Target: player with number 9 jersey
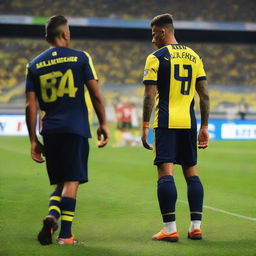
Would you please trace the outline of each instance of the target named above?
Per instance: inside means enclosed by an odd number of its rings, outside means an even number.
[[[65,47],[55,47],[47,50],[32,60],[27,66],[26,88],[26,92],[34,91],[36,93],[39,103],[40,109],[45,112],[45,116],[43,118],[42,134],[59,133],[68,133],[77,134],[86,138],[91,137],[88,120],[88,112],[85,100],[85,83],[89,80],[98,80],[93,64],[92,60],[89,54],[85,52],[79,51]]]
[[[143,82],[145,86],[144,92],[143,109],[143,119],[142,140],[143,146],[147,149],[153,149],[147,142],[149,134],[149,123],[154,104],[155,105],[154,132],[154,163],[157,167],[158,175],[157,195],[164,225],[163,229],[152,237],[153,240],[161,240],[175,242],[179,241],[179,236],[176,225],[176,217],[175,213],[177,197],[177,192],[174,177],[175,164],[182,165],[183,174],[187,184],[187,191],[191,222],[188,231],[188,238],[195,240],[202,239],[202,232],[200,228],[202,218],[203,200],[203,187],[198,175],[197,164],[197,137],[198,137],[198,148],[206,148],[209,143],[208,123],[209,111],[209,99],[206,76],[201,58],[193,50],[186,46],[177,42],[174,31],[173,19],[171,14],[165,13],[154,17],[151,22],[152,36],[152,42],[159,49],[147,57],[144,72]],[[201,116],[201,126],[197,135],[197,125],[194,110],[194,101],[195,91],[198,92]]]
[[[196,128],[196,121],[194,111],[194,105],[195,85],[198,80],[206,80],[206,76],[201,58],[191,49],[189,47],[179,44],[172,44],[163,47],[148,56],[146,61],[143,81],[145,85],[157,85],[157,92],[155,106],[155,113],[154,128],[168,128],[185,129]]]

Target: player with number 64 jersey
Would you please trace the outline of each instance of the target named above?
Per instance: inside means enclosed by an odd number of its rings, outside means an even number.
[[[57,240],[57,244],[67,244],[76,245],[81,244],[75,239],[71,229],[73,220],[75,213],[77,192],[79,185],[88,181],[88,167],[89,145],[88,138],[91,137],[88,118],[88,112],[85,100],[85,88],[87,88],[99,122],[99,127],[97,133],[99,142],[98,147],[104,147],[108,142],[109,138],[104,103],[97,81],[98,79],[91,58],[88,53],[69,48],[70,44],[70,33],[68,21],[63,15],[56,15],[49,18],[45,27],[45,37],[50,47],[30,62],[27,67],[26,82],[26,121],[31,145],[30,150],[32,159],[37,162],[42,163],[45,157],[48,176],[51,185],[57,185],[50,196],[48,214],[44,219],[42,228],[38,234],[37,238],[41,245],[46,245],[51,244],[53,233],[57,230],[59,219],[61,223],[59,234]],[[37,121],[38,103],[41,111],[45,112],[42,122],[43,145],[37,137],[36,126]]]
[[[91,137],[88,119],[88,112],[84,96],[85,90],[85,82],[91,80],[98,80],[90,55],[86,52],[79,51],[65,47],[52,47],[45,51],[30,62],[27,67],[26,91],[33,91],[36,93],[40,108],[40,109],[46,113],[43,119],[42,134],[55,133],[73,133],[87,138]]]

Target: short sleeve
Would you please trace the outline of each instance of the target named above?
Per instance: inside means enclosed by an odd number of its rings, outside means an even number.
[[[26,92],[35,92],[35,86],[32,74],[29,67],[29,64],[27,64],[26,69]]]
[[[197,75],[196,80],[198,81],[202,80],[206,80],[206,74],[204,69],[203,62],[201,58],[199,58],[199,63]]]
[[[152,54],[147,57],[147,58],[144,71],[143,81],[144,85],[157,85],[158,76],[159,62],[158,58]]]
[[[88,80],[98,80],[98,77],[95,69],[93,63],[91,56],[86,52],[83,53],[85,54],[87,58],[84,73],[85,71],[85,78],[86,82]]]

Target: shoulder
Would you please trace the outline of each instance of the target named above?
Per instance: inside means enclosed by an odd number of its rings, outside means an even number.
[[[82,59],[86,57],[86,56],[83,50],[79,50],[67,47],[59,47],[61,48],[56,48],[51,50],[50,55],[56,50],[56,52],[60,52],[62,57],[69,56],[75,56],[79,58],[80,59]]]
[[[86,51],[83,51],[84,56],[85,54],[86,60],[87,58],[89,62],[92,58],[90,54]]]
[[[202,59],[201,58],[198,53],[191,48],[187,46],[185,46],[188,53],[192,54],[194,56],[198,59]]]
[[[71,49],[79,58],[80,56],[80,60],[84,61],[82,62],[88,62],[92,60],[90,59],[92,59],[90,54],[86,51],[81,50],[77,50]]]
[[[65,50],[68,54],[68,55],[72,56],[70,55],[75,56],[82,58],[86,57],[85,56],[85,55],[84,51],[80,50],[78,50],[71,48],[65,48]]]
[[[157,50],[150,55],[152,55],[157,58],[159,58],[166,55],[167,52],[168,54],[168,46],[165,46]]]
[[[29,62],[27,66],[28,68],[32,66],[36,63],[40,61],[44,60],[44,58],[48,55],[49,51],[49,49],[48,49],[44,51],[38,55],[33,59]]]
[[[83,54],[83,51],[81,50],[79,50],[71,48],[64,48],[71,53],[73,53],[75,56],[75,54],[78,55]]]
[[[165,45],[165,47],[163,47],[155,51],[147,56],[147,62],[160,62],[158,61],[162,58],[160,57],[166,56],[167,52],[168,54],[168,49]]]

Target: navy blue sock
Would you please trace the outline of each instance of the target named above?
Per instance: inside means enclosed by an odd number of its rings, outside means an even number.
[[[191,176],[187,181],[187,193],[190,210],[190,216],[191,220],[200,220],[202,219],[203,203],[204,192],[202,184],[198,176]]]
[[[72,223],[74,216],[75,213],[76,199],[66,197],[62,197],[60,206],[61,210],[61,228],[59,236],[61,238],[70,238],[72,235],[71,229]]]
[[[175,221],[175,208],[177,197],[177,192],[173,177],[174,176],[169,175],[165,175],[158,179],[158,187],[157,191],[159,204],[163,220],[163,222],[168,222]]]
[[[60,191],[56,190],[50,195],[49,204],[49,210],[48,215],[54,216],[57,220],[60,216],[60,212],[61,213],[60,209],[61,193]]]

